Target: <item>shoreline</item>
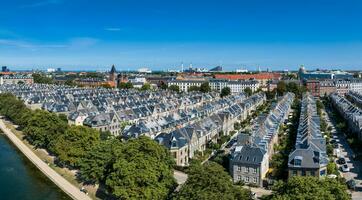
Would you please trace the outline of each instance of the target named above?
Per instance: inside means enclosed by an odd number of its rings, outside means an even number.
[[[73,199],[78,200],[91,200],[91,198],[82,192],[81,192],[79,188],[76,187],[55,171],[38,157],[35,153],[20,140],[11,130],[7,128],[3,120],[4,119],[0,119],[0,128],[5,136],[13,143],[20,152],[27,157],[29,161],[30,161],[47,177],[56,185],[69,196]]]

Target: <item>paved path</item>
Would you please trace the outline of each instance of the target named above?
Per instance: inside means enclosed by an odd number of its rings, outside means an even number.
[[[177,183],[178,184],[180,185],[185,183],[188,177],[189,176],[185,173],[180,171],[174,170],[174,178],[176,179]]]
[[[31,162],[62,190],[66,193],[72,198],[76,200],[91,200],[91,198],[87,196],[87,195],[80,191],[80,189],[73,185],[60,175],[56,172],[44,162],[35,154],[32,151],[29,147],[28,147],[18,138],[15,135],[11,130],[7,128],[2,119],[0,119],[0,128],[3,132],[9,139]]]
[[[255,193],[256,195],[255,197],[259,199],[263,196],[266,195],[270,195],[273,193],[271,192],[273,191],[262,188],[251,187],[247,186],[243,186],[243,188],[248,189],[250,189],[252,193]]]
[[[350,169],[350,172],[345,172],[340,171],[341,175],[347,180],[354,179],[356,182],[356,190],[351,192],[352,194],[352,199],[355,200],[361,200],[362,198],[362,189],[361,185],[362,181],[361,172],[362,165],[360,161],[355,160],[351,157],[355,154],[351,148],[346,140],[344,133],[340,133],[335,135],[339,138],[339,144],[340,156],[345,158],[347,164]],[[330,117],[332,112],[328,111],[325,117],[327,124],[333,128],[334,129],[336,129],[335,124],[336,122]]]

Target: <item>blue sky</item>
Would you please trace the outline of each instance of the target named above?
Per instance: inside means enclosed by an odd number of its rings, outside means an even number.
[[[14,69],[61,67],[65,69],[100,70],[109,68],[114,63],[118,70],[136,69],[145,66],[155,69],[176,69],[183,62],[188,66],[190,62],[197,67],[212,67],[220,64],[229,70],[244,67],[252,70],[259,66],[276,70],[285,69],[297,69],[302,63],[309,69],[319,68],[352,69],[362,69],[362,1],[356,0],[214,0],[62,0],[0,0],[0,65],[7,65]]]

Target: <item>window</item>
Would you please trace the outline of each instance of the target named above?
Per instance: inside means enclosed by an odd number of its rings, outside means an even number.
[[[304,170],[302,170],[302,176],[306,176],[306,171]]]
[[[310,171],[311,176],[315,176],[315,171]]]
[[[296,176],[297,174],[297,170],[293,170],[293,176]]]
[[[248,167],[245,167],[244,170],[245,173],[248,173],[249,169],[248,171]]]
[[[242,177],[239,175],[237,177],[238,182],[239,181],[240,181]]]
[[[301,166],[301,163],[303,158],[300,156],[295,156],[294,161],[294,165],[297,166]]]
[[[241,171],[242,170],[242,166],[239,165],[237,169],[237,171]]]
[[[326,174],[326,170],[321,170],[320,172],[320,176],[324,176]]]
[[[245,182],[249,182],[249,177],[245,177]]]
[[[257,178],[255,176],[253,179],[254,184],[255,183],[257,183]]]

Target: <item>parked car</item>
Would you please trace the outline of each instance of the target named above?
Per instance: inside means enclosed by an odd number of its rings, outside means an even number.
[[[347,164],[345,164],[341,166],[341,170],[344,172],[349,172],[350,170]]]
[[[349,180],[346,182],[346,183],[349,189],[354,190],[355,190],[356,185],[356,181],[353,179]]]
[[[328,178],[335,179],[337,178],[337,175],[333,174],[329,174],[331,175],[327,175]]]
[[[342,165],[346,164],[345,158],[341,157],[337,160],[337,163]]]

